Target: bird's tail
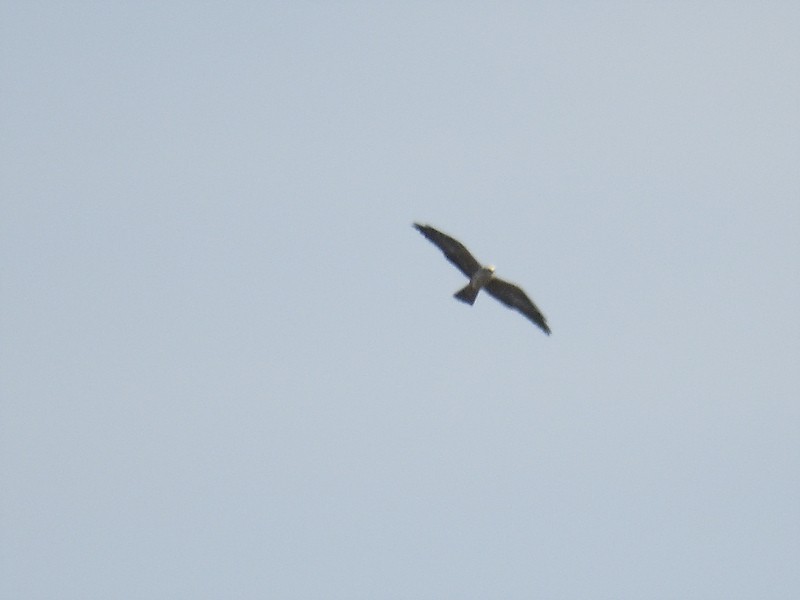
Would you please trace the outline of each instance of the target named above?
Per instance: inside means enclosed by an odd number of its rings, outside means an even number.
[[[470,305],[474,304],[480,288],[474,288],[470,285],[465,286],[465,287],[454,294],[455,298]]]

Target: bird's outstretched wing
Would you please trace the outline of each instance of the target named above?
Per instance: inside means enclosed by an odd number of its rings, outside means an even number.
[[[441,250],[449,261],[457,267],[463,274],[469,278],[477,271],[481,268],[480,264],[470,253],[463,244],[430,226],[415,223],[414,227]]]
[[[546,322],[546,319],[535,305],[527,296],[522,289],[512,284],[497,278],[493,278],[485,285],[485,289],[489,294],[497,299],[510,308],[517,310],[539,327],[549,336],[551,331]]]

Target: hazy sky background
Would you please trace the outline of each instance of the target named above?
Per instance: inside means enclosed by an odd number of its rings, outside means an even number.
[[[796,599],[800,593],[800,2],[540,3],[9,2],[0,5],[0,279],[2,286],[0,379],[1,597],[11,599],[212,598]],[[417,219],[451,233],[535,299],[554,329],[551,338],[487,296],[470,308],[450,296],[465,280],[410,224]]]

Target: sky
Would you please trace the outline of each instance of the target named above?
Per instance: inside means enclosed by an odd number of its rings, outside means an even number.
[[[0,277],[3,309],[0,315],[0,598],[559,599],[790,599],[800,597],[800,26],[797,2],[406,2],[42,2],[0,4]],[[472,308],[451,298],[465,278],[411,226],[416,220],[452,234],[502,277],[523,287],[547,317],[552,337],[484,294]]]

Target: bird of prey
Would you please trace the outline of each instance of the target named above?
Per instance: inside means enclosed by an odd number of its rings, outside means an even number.
[[[519,287],[494,276],[495,267],[491,265],[483,266],[475,259],[463,244],[430,226],[413,223],[416,229],[443,252],[446,258],[460,270],[470,281],[466,286],[454,294],[455,298],[468,304],[472,305],[481,289],[485,289],[489,294],[510,308],[518,311],[543,330],[549,336],[551,332],[545,318],[536,306]]]

